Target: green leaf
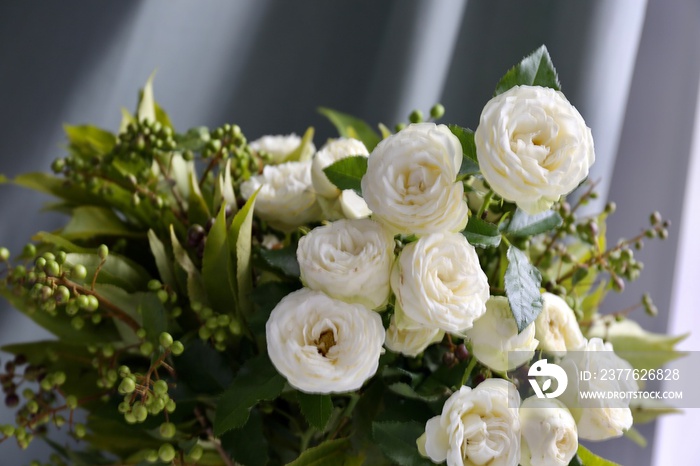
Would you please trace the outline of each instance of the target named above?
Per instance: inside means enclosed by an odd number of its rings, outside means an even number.
[[[581,466],[622,466],[617,463],[604,459],[596,455],[580,444],[577,451],[577,456],[579,457]]]
[[[190,172],[189,183],[188,214],[188,218],[191,224],[205,225],[211,217],[211,213],[207,204],[203,197],[194,171]]]
[[[655,420],[658,416],[670,414],[680,414],[684,411],[673,407],[661,400],[653,400],[632,400],[630,403],[630,409],[634,420],[633,425],[645,424]]]
[[[208,302],[201,275],[198,269],[192,261],[184,248],[180,244],[175,233],[173,225],[171,223],[170,228],[173,253],[176,261],[186,274],[186,287],[189,298],[191,302],[198,302],[204,304]]]
[[[51,244],[68,253],[80,253],[89,254],[94,252],[94,249],[81,247],[62,237],[51,233],[40,231],[33,236],[31,240],[47,244]]]
[[[111,209],[94,206],[82,206],[74,209],[72,218],[62,231],[62,236],[69,240],[84,239],[106,236],[129,237],[137,237],[142,236],[142,233],[126,226]]]
[[[4,174],[0,174],[0,184],[3,184],[8,183],[9,179]]]
[[[461,144],[463,153],[463,159],[462,166],[460,169],[459,174],[469,174],[478,172],[479,168],[474,137],[474,131],[457,125],[452,124],[447,126],[453,134],[458,138]]]
[[[257,410],[251,410],[249,419],[243,427],[229,431],[221,439],[222,447],[229,452],[236,462],[246,466],[264,466],[269,462],[268,446],[268,442],[263,433],[263,424],[262,417]]]
[[[624,436],[626,437],[642,448],[646,448],[648,442],[644,436],[634,427],[630,427],[628,430],[624,431]]]
[[[341,190],[351,189],[361,196],[361,180],[367,170],[368,158],[364,156],[351,156],[339,160],[327,167],[322,169],[330,181]]]
[[[235,280],[238,308],[242,316],[247,317],[252,314],[253,308],[250,294],[253,290],[251,253],[252,245],[252,224],[255,200],[260,188],[248,199],[248,200],[238,213],[235,215],[228,232],[229,247],[235,259]]]
[[[378,123],[378,127],[380,131],[382,139],[386,139],[387,138],[393,134],[391,130],[385,125],[382,123]]]
[[[249,412],[259,401],[275,399],[281,392],[286,380],[279,374],[266,355],[261,355],[247,361],[236,376],[229,388],[222,394],[217,403],[216,416],[214,423],[214,434],[219,436],[228,431],[243,426],[249,417]]]
[[[88,125],[78,126],[64,125],[64,130],[68,138],[71,150],[75,153],[83,157],[99,156],[109,153],[113,148],[116,142],[116,136],[110,132],[97,127]]]
[[[254,334],[265,335],[265,326],[271,312],[274,308],[285,296],[301,287],[301,282],[270,282],[259,285],[254,288],[251,294],[251,299],[257,310],[249,318],[248,322],[250,329]]]
[[[505,232],[512,237],[517,238],[532,236],[551,230],[561,225],[563,221],[561,217],[557,212],[550,210],[541,213],[530,215],[518,208],[515,212]]]
[[[405,466],[428,466],[434,464],[429,460],[421,456],[417,447],[416,441],[425,432],[425,426],[415,421],[405,422],[390,422],[373,422],[372,427],[373,435],[375,440],[386,456],[398,464]]]
[[[482,248],[495,247],[499,245],[501,241],[501,236],[497,225],[490,223],[475,216],[469,218],[466,228],[462,232],[463,234],[471,245]]]
[[[232,210],[233,215],[237,212],[237,206],[235,194],[233,186],[233,181],[231,175],[231,159],[228,159],[224,167],[220,172],[215,182],[215,193],[214,198],[216,209],[220,208],[223,203],[227,204]]]
[[[155,76],[155,70],[149,77],[145,85],[140,94],[140,96],[137,113],[137,118],[140,120],[147,120],[152,122],[156,122],[156,116],[155,101],[153,93],[153,80]]]
[[[298,147],[284,158],[284,162],[298,161],[302,161],[312,156],[313,154],[309,149],[312,143],[314,134],[314,127],[309,127],[305,132]]]
[[[388,389],[392,392],[405,398],[426,402],[432,402],[441,399],[444,394],[439,392],[430,394],[423,394],[419,393],[406,383],[402,382],[398,382],[393,384],[389,385]]]
[[[328,118],[336,128],[340,136],[345,137],[353,137],[363,142],[367,149],[371,152],[381,139],[379,135],[364,121],[348,114],[342,113],[328,108],[320,107],[317,111]]]
[[[176,282],[172,264],[172,261],[168,255],[164,245],[157,236],[155,232],[152,229],[148,231],[148,237],[150,249],[153,256],[154,257],[161,281],[172,288],[176,288]]]
[[[543,303],[540,291],[541,275],[538,269],[531,264],[526,254],[518,248],[510,246],[507,251],[508,265],[505,274],[505,289],[509,304],[520,333],[536,319],[542,309]]]
[[[175,359],[175,367],[181,381],[190,388],[197,395],[220,395],[232,382],[233,376],[230,366],[222,354],[205,342],[199,339],[195,339],[188,343],[184,352]]]
[[[295,278],[300,278],[300,270],[298,261],[296,255],[297,244],[294,243],[289,246],[281,249],[271,250],[264,248],[259,248],[259,254],[267,266],[271,267],[272,269],[280,272],[288,277]]]
[[[165,127],[173,129],[173,126],[170,118],[166,111],[156,102],[154,100],[155,115],[156,121]]]
[[[151,277],[141,266],[131,261],[116,254],[111,253],[107,258],[100,271],[97,278],[96,283],[110,284],[131,292],[137,291],[145,288],[147,283]],[[99,265],[102,261],[97,254],[71,253],[67,253],[65,262],[72,266],[82,264],[87,270],[87,280],[90,281],[95,273]]]
[[[138,293],[139,302],[137,308],[143,323],[143,327],[146,331],[148,339],[156,347],[158,347],[159,339],[160,334],[167,330],[167,320],[165,308],[154,292],[147,293]]]
[[[235,271],[229,244],[227,229],[225,208],[227,204],[223,203],[216,219],[208,234],[202,261],[202,278],[210,304],[215,311],[222,314],[230,314],[236,309]]]
[[[349,452],[351,445],[349,439],[345,438],[326,441],[315,447],[308,449],[301,453],[299,457],[292,462],[287,464],[287,466],[335,466],[342,465]]]
[[[299,402],[301,410],[308,423],[320,431],[324,431],[327,425],[333,411],[333,404],[330,395],[313,394],[309,394],[301,392],[297,392],[297,398]]]
[[[513,87],[520,85],[539,86],[552,88],[556,90],[560,90],[560,86],[557,74],[546,47],[543,45],[531,54],[523,58],[521,62],[509,70],[499,82],[495,90],[494,95],[503,93]]]
[[[203,126],[189,129],[185,134],[176,134],[175,139],[177,143],[177,148],[180,150],[185,150],[198,151],[202,150],[210,139],[210,134],[208,128]]]

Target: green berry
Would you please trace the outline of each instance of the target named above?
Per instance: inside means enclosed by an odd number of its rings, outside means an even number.
[[[99,303],[98,299],[94,296],[92,295],[87,296],[88,304],[86,310],[92,312],[96,311],[99,307]]]
[[[438,103],[436,103],[430,110],[430,112],[431,118],[436,120],[442,118],[445,112],[445,110],[444,106]]]
[[[74,329],[79,331],[80,330],[84,327],[85,323],[84,319],[79,316],[76,316],[71,319],[71,324]]]
[[[409,121],[412,123],[418,123],[423,121],[423,115],[421,111],[419,110],[413,110],[409,116]]]
[[[54,297],[57,303],[59,304],[63,304],[68,302],[70,298],[70,292],[67,287],[66,287],[62,285],[57,287],[56,291],[54,293]]]
[[[39,406],[37,402],[33,400],[27,402],[26,407],[28,411],[32,414],[36,414],[39,410]]]
[[[161,445],[159,449],[158,454],[161,461],[168,463],[172,462],[176,455],[175,448],[170,444],[166,444]]]
[[[105,245],[103,244],[98,247],[97,252],[98,256],[104,261],[108,257],[109,253],[109,248]]]
[[[81,438],[85,437],[86,433],[86,427],[85,425],[80,423],[76,423],[74,426],[74,430],[76,437]]]
[[[58,263],[54,260],[47,260],[45,266],[44,265],[44,270],[48,277],[49,276],[53,277],[57,277],[61,274],[61,269]]]
[[[199,445],[194,445],[191,449],[188,454],[188,458],[196,462],[200,460],[203,454],[203,448]]]
[[[81,264],[77,264],[72,268],[71,275],[72,278],[78,280],[83,280],[87,276],[87,272],[86,267]]]
[[[168,301],[169,297],[167,291],[163,289],[161,289],[157,291],[157,296],[161,303],[165,303]]]
[[[124,418],[127,423],[131,424],[135,424],[137,421],[135,415],[132,413],[134,412],[128,412],[124,414]]]
[[[145,341],[147,342],[142,343],[139,348],[140,353],[144,356],[149,356],[153,351],[153,345],[151,342]]]
[[[77,397],[73,396],[74,395],[70,395],[66,397],[65,402],[67,407],[72,410],[76,409],[78,405],[78,402]]]
[[[158,395],[163,395],[167,394],[168,390],[168,383],[163,380],[159,380],[154,383],[153,388],[154,393]]]
[[[159,337],[159,341],[160,345],[167,349],[168,348],[173,344],[173,338],[169,333],[165,332],[162,332]]]
[[[159,280],[157,280],[153,279],[148,282],[148,289],[152,291],[156,291],[161,289],[163,285],[162,284]]]
[[[65,372],[59,371],[60,372],[55,372],[52,377],[53,384],[56,386],[60,386],[64,384],[66,381],[66,376]]]
[[[161,425],[159,429],[160,435],[164,438],[169,439],[174,437],[177,431],[176,427],[173,423],[168,422],[161,424]]]
[[[87,295],[81,295],[76,298],[77,305],[82,309],[86,309],[89,307],[90,303]]]
[[[10,437],[14,436],[15,432],[15,427],[11,425],[4,425],[0,426],[0,433],[1,433],[6,437]]]
[[[176,404],[174,400],[170,399],[166,402],[165,409],[168,413],[173,413],[176,409]]]
[[[24,246],[22,254],[23,257],[28,258],[34,257],[36,254],[36,248],[34,244],[30,243],[29,243]]]
[[[132,412],[136,421],[140,423],[145,421],[147,419],[148,415],[148,411],[146,407],[140,404],[137,404],[137,405],[133,407]]]
[[[118,388],[119,393],[124,394],[128,394],[133,393],[136,388],[136,385],[134,380],[130,378],[124,378],[120,384]]]
[[[146,338],[147,334],[146,330],[143,328],[139,328],[136,332],[136,336],[141,339],[142,339]]]
[[[153,463],[157,462],[159,459],[159,455],[157,450],[149,450],[144,454],[145,458],[147,462]]]
[[[0,247],[0,262],[4,262],[10,259],[10,252],[7,248],[3,247]]]
[[[184,352],[184,345],[179,341],[174,341],[170,348],[173,355],[178,356]]]
[[[130,368],[128,366],[124,365],[123,365],[119,367],[118,372],[121,377],[126,377],[131,374]]]

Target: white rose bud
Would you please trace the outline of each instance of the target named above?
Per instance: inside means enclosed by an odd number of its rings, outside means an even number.
[[[567,351],[580,350],[586,345],[586,341],[580,329],[573,310],[568,305],[565,300],[558,296],[551,293],[543,293],[543,307],[541,312],[535,321],[536,337],[539,341],[539,348],[554,355],[562,356]]]
[[[445,332],[438,329],[428,328],[427,327],[410,329],[401,329],[396,324],[395,315],[392,315],[389,327],[386,332],[385,346],[391,351],[403,354],[410,357],[415,357],[424,351],[429,345],[441,341],[444,336]]]
[[[568,385],[566,391],[558,398],[569,408],[577,422],[579,437],[588,440],[603,440],[620,436],[632,426],[633,420],[629,404],[630,398],[594,399],[579,399],[579,392],[615,392],[620,393],[638,391],[638,385],[632,377],[617,377],[613,379],[600,375],[606,372],[622,370],[623,374],[631,374],[632,366],[614,353],[612,345],[598,338],[591,338],[582,351],[572,351],[567,353],[560,363],[568,376]],[[592,374],[598,374],[587,380],[580,380],[581,371],[588,371]]]
[[[396,296],[396,306],[397,325],[402,329],[427,327],[440,329],[450,333],[459,334],[472,327],[474,321],[486,312],[486,302],[489,297],[489,286],[487,278],[480,266],[476,251],[461,233],[434,233],[423,237],[405,246],[392,271],[391,286]]]
[[[534,324],[528,325],[520,334],[506,297],[498,297],[490,298],[486,304],[486,313],[475,322],[472,328],[465,334],[472,342],[472,352],[479,362],[496,371],[505,372],[513,369],[523,364],[531,359],[538,344],[535,334]]]
[[[302,138],[293,133],[288,135],[267,135],[249,143],[249,147],[254,151],[259,152],[263,151],[269,154],[271,158],[271,164],[278,164],[283,163],[290,154],[295,151],[302,142]],[[309,160],[316,150],[314,145],[311,142],[306,148],[301,156],[301,160]]]
[[[446,461],[448,466],[517,466],[520,458],[520,446],[521,428],[517,407],[521,402],[516,388],[512,383],[502,379],[487,379],[472,390],[469,386],[463,386],[446,401],[441,414],[429,420],[426,424],[426,433],[417,440],[419,451],[434,462],[439,463]]]
[[[462,162],[462,149],[459,141],[446,126],[432,123],[411,124],[401,131],[381,141],[372,152],[369,158],[367,171],[361,182],[363,196],[375,219],[386,225],[394,233],[423,235],[443,231],[457,232],[465,228],[468,216],[468,208],[463,198],[463,184],[455,180]]]
[[[475,135],[477,155],[482,174],[493,190],[504,199],[514,202],[530,215],[546,210],[563,195],[568,194],[585,179],[595,158],[592,135],[581,115],[567,100],[561,92],[548,88],[533,86],[516,86],[490,100],[483,109]]]
[[[341,393],[359,389],[377,370],[385,335],[380,316],[358,304],[350,304],[331,298],[320,292],[304,288],[287,295],[273,310],[266,325],[267,348],[271,360],[279,373],[285,377],[291,386],[306,393]]]
[[[369,219],[339,220],[328,225],[317,227],[300,239],[297,251],[297,258],[300,268],[302,282],[311,289],[322,291],[333,298],[352,303],[358,303],[375,310],[386,305],[390,294],[389,280],[394,259],[394,240],[392,235],[381,225]]]
[[[250,198],[257,189],[262,186],[255,203],[255,212],[258,217],[266,221],[274,228],[287,232],[292,231],[297,227],[320,219],[321,211],[316,201],[316,196],[311,185],[311,162],[289,162],[278,165],[265,165],[262,175],[257,175],[246,181],[241,186],[241,194],[246,199]]]
[[[539,398],[534,396],[524,400],[519,411],[522,433],[520,466],[567,466],[576,453],[578,446],[578,438],[576,422],[571,414],[564,404],[555,399]]]

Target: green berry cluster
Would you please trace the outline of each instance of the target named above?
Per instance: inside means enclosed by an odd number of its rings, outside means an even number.
[[[242,324],[236,319],[227,314],[220,314],[213,311],[210,307],[204,306],[199,303],[192,303],[192,308],[202,323],[198,333],[201,340],[210,340],[217,351],[223,351],[227,348],[227,343],[239,338],[243,332]]]

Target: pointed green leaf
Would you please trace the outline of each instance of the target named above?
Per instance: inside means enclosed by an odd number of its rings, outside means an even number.
[[[81,247],[76,245],[70,241],[58,235],[42,231],[40,231],[33,236],[31,240],[47,244],[51,244],[68,253],[78,253],[89,254],[94,252],[94,249]]]
[[[126,108],[122,107],[121,110],[122,120],[121,118],[119,129],[119,134],[125,133],[128,127],[128,125],[135,122],[135,118]]]
[[[65,125],[64,130],[68,138],[71,150],[84,157],[100,156],[109,153],[113,148],[117,139],[113,133],[97,127],[88,125],[78,126]]]
[[[263,466],[267,465],[269,460],[268,447],[268,442],[263,433],[263,422],[262,417],[257,410],[251,410],[249,419],[243,427],[229,431],[221,438],[221,442],[224,449],[229,452],[234,460],[238,463],[247,466]]]
[[[370,153],[382,138],[364,121],[350,115],[327,108],[319,107],[318,112],[327,117],[336,128],[340,136],[345,137],[354,137],[362,141]]]
[[[285,296],[301,287],[301,282],[284,282],[270,282],[259,285],[254,288],[251,294],[251,299],[255,307],[255,311],[250,317],[248,321],[249,328],[254,334],[265,335],[265,326],[271,312],[274,308]]]
[[[24,187],[40,192],[52,195],[74,203],[80,205],[105,205],[104,201],[95,197],[90,193],[76,184],[67,183],[66,180],[41,172],[20,174],[11,181],[16,185]]]
[[[300,278],[300,269],[296,254],[297,247],[297,243],[293,243],[289,246],[281,249],[271,250],[264,248],[259,248],[259,254],[265,264],[274,270],[283,273],[286,277],[296,278]]]
[[[496,95],[503,93],[515,86],[523,85],[549,87],[560,91],[560,86],[557,74],[546,47],[543,45],[531,54],[527,56],[517,65],[509,70],[499,82],[494,93]]]
[[[324,172],[330,181],[341,190],[351,189],[361,196],[361,180],[367,170],[368,158],[364,156],[350,156],[337,161],[323,169]]]
[[[205,225],[212,216],[209,210],[208,205],[204,199],[194,171],[189,172],[189,187],[188,210],[188,215],[190,223],[193,224]]]
[[[174,136],[177,143],[177,148],[180,150],[184,150],[199,151],[203,149],[206,144],[211,138],[208,128],[202,126],[189,129],[185,134],[177,134]]]
[[[304,161],[309,159],[313,154],[310,148],[313,140],[314,132],[314,127],[309,127],[305,132],[299,145],[294,151],[287,155],[283,162],[300,161]]]
[[[164,245],[157,236],[153,230],[149,230],[148,233],[149,244],[151,252],[155,260],[159,273],[161,281],[172,288],[176,288],[176,281],[172,265],[172,261],[168,255]]]
[[[209,395],[218,396],[230,385],[233,379],[233,375],[230,365],[222,353],[217,351],[208,343],[197,338],[187,343],[185,351],[175,359],[177,373],[180,380],[191,389],[194,395]]]
[[[464,174],[477,173],[479,169],[474,138],[474,131],[457,125],[452,124],[447,126],[453,134],[458,138],[461,144],[463,153],[463,159],[462,166],[459,173]]]
[[[217,403],[216,416],[214,423],[214,432],[217,437],[228,431],[241,427],[245,424],[249,416],[249,410],[261,400],[274,400],[281,392],[285,383],[284,378],[279,374],[266,355],[260,355],[247,361],[241,368],[228,389],[222,394]]]
[[[631,400],[630,407],[635,425],[648,423],[656,419],[658,416],[670,414],[683,414],[682,410],[673,407],[661,400],[650,400]]]
[[[372,427],[373,435],[374,439],[386,456],[398,464],[405,466],[428,466],[433,464],[430,460],[421,456],[417,447],[416,441],[425,432],[425,426],[420,423],[415,421],[405,422],[397,422],[390,421],[386,422],[373,422]]]
[[[579,457],[581,466],[622,466],[617,463],[604,459],[596,455],[581,445],[578,446],[577,456]]]
[[[378,126],[379,127],[382,139],[386,139],[387,138],[393,134],[389,128],[385,125],[383,123],[379,123]]]
[[[137,237],[142,236],[142,233],[126,226],[115,213],[111,209],[94,206],[82,206],[74,209],[72,218],[62,231],[62,235],[67,239],[84,239],[105,236],[132,237]]]
[[[179,242],[175,233],[173,225],[171,223],[170,228],[173,253],[176,261],[186,274],[186,287],[189,298],[191,302],[198,302],[204,304],[208,302],[200,272],[190,258],[186,251]]]
[[[156,102],[154,100],[155,117],[156,121],[165,127],[173,129],[173,126],[170,118],[166,111]]]
[[[541,275],[538,269],[531,264],[526,254],[518,248],[510,246],[507,251],[508,265],[505,274],[505,293],[520,333],[536,319],[542,309],[543,304],[540,291]]]
[[[501,241],[501,234],[498,230],[498,226],[481,219],[475,216],[469,218],[466,228],[462,232],[470,244],[474,246],[484,248],[491,247],[495,247],[499,245]]]
[[[148,293],[138,293],[139,300],[137,309],[143,323],[143,327],[146,331],[148,340],[156,347],[158,347],[160,333],[167,331],[167,320],[166,311],[163,304],[154,292]]]
[[[155,76],[155,70],[149,77],[143,89],[141,90],[137,113],[137,118],[141,121],[145,120],[155,122],[156,120],[156,115],[155,102],[153,92],[153,80]]]
[[[287,464],[287,466],[335,466],[342,465],[348,454],[351,447],[350,440],[345,437],[340,439],[330,440],[326,441],[315,447],[308,449],[301,453],[299,457],[292,462]]]
[[[220,172],[215,184],[215,193],[214,197],[215,205],[218,210],[223,203],[224,203],[234,210],[232,212],[234,215],[237,211],[237,205],[231,175],[231,159],[228,159],[223,170]]]
[[[253,289],[251,252],[252,246],[252,224],[255,200],[260,188],[248,199],[248,200],[240,211],[235,215],[228,232],[229,245],[231,252],[234,256],[236,296],[239,310],[244,317],[249,317],[253,310],[251,295]]]
[[[128,292],[132,292],[144,289],[151,276],[141,266],[131,261],[116,254],[110,254],[101,268],[97,278],[96,283],[110,284],[122,288]],[[98,267],[102,261],[97,254],[71,253],[67,253],[65,263],[71,266],[82,264],[87,269],[87,275],[86,282],[90,282]]]
[[[230,314],[234,312],[236,307],[235,273],[233,259],[231,255],[227,230],[225,207],[224,202],[216,219],[207,236],[202,262],[202,278],[210,304],[215,311],[222,314]]]
[[[517,238],[537,235],[553,229],[561,225],[563,221],[561,217],[556,211],[550,210],[541,213],[530,215],[518,208],[515,212],[505,231],[510,236]]]
[[[646,439],[636,428],[632,426],[628,430],[624,431],[624,436],[626,437],[642,448],[646,447],[648,443]]]
[[[323,431],[326,427],[333,411],[333,404],[330,395],[314,394],[309,394],[301,392],[297,392],[297,397],[302,412],[308,423],[320,431]]]

